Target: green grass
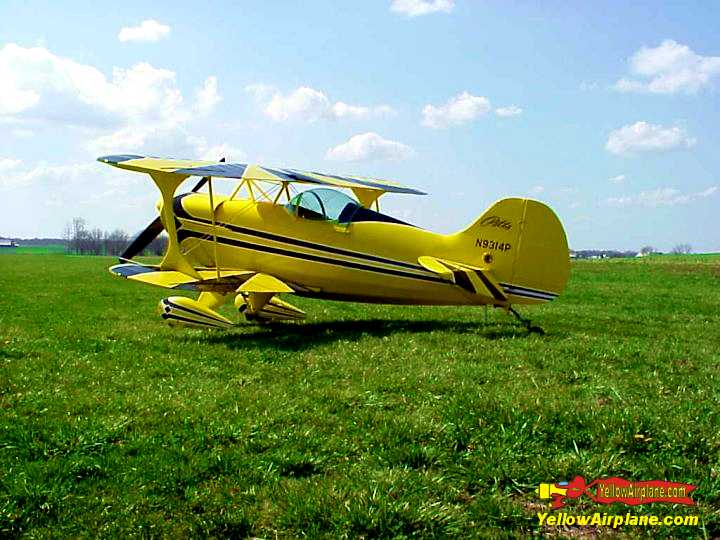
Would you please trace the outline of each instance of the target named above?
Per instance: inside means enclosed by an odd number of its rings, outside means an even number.
[[[575,262],[568,292],[554,303],[527,313],[549,333],[531,336],[498,311],[484,323],[483,309],[384,307],[290,299],[310,314],[306,324],[214,332],[169,329],[154,312],[157,301],[168,292],[114,278],[105,271],[112,259],[98,257],[7,255],[0,258],[0,536],[140,536],[295,537],[523,536],[541,532],[534,512],[544,507],[532,492],[540,482],[616,475],[636,480],[663,479],[696,484],[696,509],[656,504],[636,507],[594,505],[586,499],[570,502],[572,511],[700,514],[702,527],[623,530],[632,536],[720,536],[720,257],[694,256]]]
[[[49,245],[35,246],[22,246],[10,248],[4,248],[0,249],[0,255],[15,254],[64,254],[66,251],[66,246],[62,244],[47,244]]]

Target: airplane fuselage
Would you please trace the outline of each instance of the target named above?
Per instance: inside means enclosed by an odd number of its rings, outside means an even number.
[[[301,295],[330,299],[391,304],[478,305],[493,303],[492,299],[472,294],[418,265],[418,258],[428,254],[477,265],[484,253],[476,246],[477,238],[460,235],[442,235],[406,224],[366,221],[344,225],[329,221],[317,221],[299,217],[281,205],[244,199],[215,198],[215,241],[213,236],[212,215],[208,195],[199,193],[174,198],[174,213],[179,223],[177,234],[182,253],[193,266],[248,270],[272,275],[291,285]],[[536,303],[531,299],[519,298],[512,301],[519,303]]]

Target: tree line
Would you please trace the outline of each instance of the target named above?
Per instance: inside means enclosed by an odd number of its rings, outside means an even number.
[[[90,229],[84,219],[76,217],[66,225],[63,237],[66,242],[66,252],[81,255],[104,255],[117,256],[122,254],[131,241],[131,237],[123,230],[118,229],[108,232],[98,228]],[[163,234],[154,239],[143,251],[142,255],[162,255],[167,245],[167,237]]]
[[[670,252],[672,254],[689,254],[693,252],[693,247],[689,244],[678,244],[672,248]],[[659,252],[653,247],[651,246],[644,246],[640,251],[641,254],[647,255]]]

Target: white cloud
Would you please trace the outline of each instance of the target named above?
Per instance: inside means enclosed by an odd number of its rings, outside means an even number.
[[[199,159],[206,160],[217,161],[224,157],[229,162],[241,162],[246,160],[246,153],[239,148],[231,145],[227,143],[223,143],[210,146],[207,144],[204,138],[199,138],[195,140],[196,142],[196,150],[194,155],[197,155]]]
[[[169,36],[170,31],[170,27],[151,19],[143,21],[140,25],[132,27],[123,27],[118,34],[118,40],[121,42],[156,42]]]
[[[16,131],[42,123],[71,127],[81,127],[88,138],[84,145],[97,154],[137,151],[153,153],[182,151],[182,155],[191,157],[196,149],[189,141],[185,129],[196,118],[209,114],[221,100],[216,77],[210,75],[196,92],[195,100],[187,104],[178,86],[174,72],[142,62],[128,68],[114,67],[110,78],[93,66],[79,63],[71,59],[59,56],[42,47],[25,48],[9,43],[0,50],[0,121],[17,126]]]
[[[276,93],[268,104],[265,109],[265,113],[274,120],[279,121],[284,121],[294,117],[310,121],[314,121],[326,115],[330,107],[329,101],[324,93],[308,87],[300,87],[293,92],[286,96]]]
[[[261,83],[257,83],[244,86],[244,90],[252,95],[255,99],[260,101],[268,99],[275,93],[277,92],[277,88],[272,85]]]
[[[5,224],[12,235],[24,237],[43,236],[59,237],[68,221],[75,215],[87,219],[90,226],[106,229],[123,228],[130,231],[140,230],[153,217],[157,215],[154,204],[158,197],[157,189],[141,175],[133,174],[92,161],[77,163],[38,163],[18,168],[10,175],[0,175],[0,213],[5,219]],[[32,215],[33,219],[28,220],[27,215]]]
[[[31,119],[68,125],[101,126],[133,120],[152,122],[162,118],[175,117],[184,114],[180,109],[184,98],[177,87],[174,72],[166,69],[156,68],[144,61],[129,68],[113,68],[111,81],[99,69],[56,55],[42,47],[24,48],[14,44],[7,44],[0,51],[0,79],[3,83],[0,87],[0,117],[10,117],[19,121]]]
[[[93,139],[86,146],[95,156],[107,154],[114,154],[126,152],[134,152],[146,155],[170,156],[180,158],[194,158],[204,153],[208,145],[204,143],[204,139],[193,135],[187,123],[173,123],[169,121],[163,124],[151,125],[129,125],[113,132]]]
[[[157,128],[152,126],[139,127],[137,126],[128,126],[108,134],[100,136],[88,142],[87,145],[88,149],[99,155],[138,150],[146,146],[146,142],[150,139],[157,133]]]
[[[626,179],[626,177],[623,173],[619,175],[615,176],[608,179],[611,183],[618,184],[624,183]]]
[[[202,114],[208,114],[222,99],[218,92],[217,85],[217,77],[213,76],[209,76],[206,80],[202,88],[196,92],[196,110]]]
[[[352,137],[346,142],[332,148],[327,151],[325,159],[339,161],[362,161],[385,160],[395,161],[409,158],[414,155],[414,150],[410,147],[402,143],[385,139],[376,133],[371,132],[359,134]]]
[[[531,188],[530,191],[531,194],[538,195],[542,194],[545,190],[545,187],[542,185],[536,185]]]
[[[496,116],[505,117],[517,116],[523,113],[523,109],[514,105],[512,105],[507,107],[503,107],[495,109]]]
[[[639,92],[644,90],[645,88],[644,84],[639,81],[623,78],[615,82],[614,89],[621,92]]]
[[[372,107],[347,104],[339,101],[332,104],[326,94],[321,91],[308,87],[300,87],[285,96],[276,90],[264,110],[265,114],[276,121],[285,121],[295,119],[312,122],[322,119],[362,119],[379,116],[386,116],[394,113],[393,109],[386,105]],[[262,100],[273,88],[265,85],[249,85],[246,90]]]
[[[613,154],[624,155],[638,152],[665,151],[682,148],[688,148],[695,145],[696,139],[689,136],[682,127],[665,127],[640,121],[634,124],[624,126],[611,132],[606,145],[606,149]]]
[[[454,8],[455,0],[392,0],[390,10],[397,13],[411,17],[420,16],[438,12],[450,13]]]
[[[22,161],[18,159],[4,158],[0,158],[0,173],[4,174],[5,173],[14,169],[22,163]],[[0,177],[0,183],[2,180]]]
[[[656,47],[642,47],[629,60],[631,74],[636,78],[622,78],[615,83],[615,89],[622,92],[647,92],[661,94],[672,94],[680,92],[692,94],[711,84],[713,80],[720,78],[720,56],[703,56],[696,53],[686,45],[680,44],[673,40],[666,40]]]
[[[199,155],[199,158],[205,160],[217,161],[224,157],[229,162],[245,161],[245,153],[238,148],[228,144],[222,143],[224,144],[217,145],[207,148],[204,152]]]
[[[478,96],[474,96],[465,91],[452,98],[446,103],[440,106],[426,105],[422,111],[423,118],[422,125],[436,129],[445,128],[450,126],[463,124],[474,120],[488,113],[491,109],[490,101],[486,97]]]
[[[13,129],[10,133],[15,137],[20,139],[32,137],[35,133],[31,130],[22,128],[17,128],[19,129]]]
[[[642,192],[636,195],[609,198],[605,201],[610,205],[619,207],[634,206],[652,207],[665,206],[671,206],[687,204],[696,200],[712,196],[720,190],[719,186],[712,186],[702,191],[693,193],[683,193],[676,189],[672,188],[659,188],[654,190]]]
[[[141,151],[147,154],[164,155],[175,155],[179,157],[195,157],[206,153],[206,145],[196,143],[197,139],[188,133],[189,126],[195,118],[209,115],[222,99],[217,90],[217,78],[211,75],[205,82],[202,88],[196,91],[196,98],[191,108],[184,107],[180,93],[176,106],[170,107],[161,115],[153,119],[149,119],[143,116],[127,119],[124,125],[111,133],[100,136],[89,142],[87,147],[97,154],[116,153],[120,151]]]
[[[332,107],[331,115],[335,118],[340,119],[344,118],[359,119],[364,119],[377,116],[390,116],[396,113],[392,107],[385,105],[371,107],[351,105],[341,102],[337,102]]]
[[[0,188],[4,188],[9,189],[23,187],[33,184],[47,185],[52,188],[58,188],[63,185],[75,182],[81,179],[88,178],[97,173],[97,169],[93,162],[81,164],[57,165],[39,164],[29,169],[17,170],[17,162],[10,173],[6,172],[0,177]]]

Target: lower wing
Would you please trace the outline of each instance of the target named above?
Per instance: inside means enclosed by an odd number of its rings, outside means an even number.
[[[208,318],[213,318],[219,327],[226,327],[229,321],[214,311],[228,299],[234,296],[234,303],[240,313],[244,314],[247,320],[265,322],[277,320],[295,320],[305,318],[305,312],[275,296],[281,293],[292,293],[296,291],[289,285],[272,275],[246,270],[195,269],[200,278],[175,270],[162,270],[158,267],[127,263],[113,266],[109,270],[114,275],[135,281],[164,288],[197,291],[201,293],[197,300],[184,297],[172,297],[161,302],[161,310],[164,318],[183,322],[191,313],[196,316],[192,322],[197,326]],[[191,326],[189,320],[187,326]]]

